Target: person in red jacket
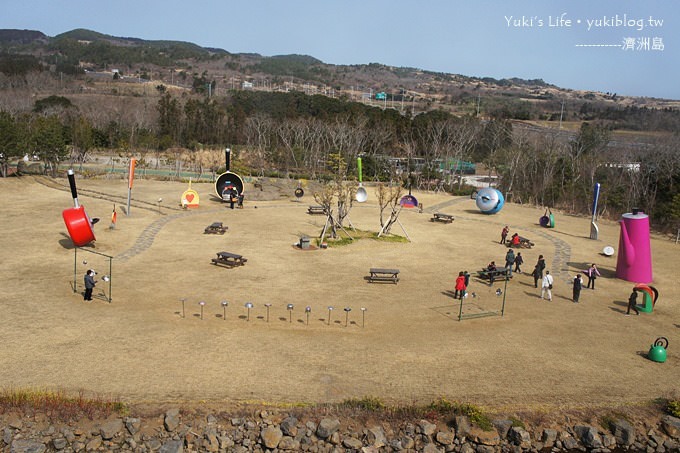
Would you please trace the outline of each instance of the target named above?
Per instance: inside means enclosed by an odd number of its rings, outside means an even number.
[[[461,271],[456,279],[455,287],[454,298],[458,298],[463,299],[464,296],[466,291],[466,284],[465,279],[466,281],[465,272]]]

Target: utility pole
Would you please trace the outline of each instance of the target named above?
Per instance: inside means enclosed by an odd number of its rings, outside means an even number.
[[[561,110],[559,124],[559,129],[563,128],[562,127],[562,123],[564,108],[564,100],[562,100],[561,106]]]

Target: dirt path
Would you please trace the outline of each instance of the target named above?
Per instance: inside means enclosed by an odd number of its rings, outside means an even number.
[[[202,197],[202,207],[185,213],[170,206],[186,188],[185,184],[136,180],[133,196],[141,203],[127,216],[119,212],[116,230],[106,229],[113,202],[127,193],[125,180],[79,180],[80,199],[90,215],[103,218],[96,228],[96,251],[113,256],[112,304],[106,303],[99,287],[94,304],[87,304],[72,289],[75,268],[78,284],[87,267],[104,268],[99,256],[79,251],[76,263],[60,212],[71,205],[70,193],[24,178],[0,179],[0,189],[10,201],[0,206],[1,285],[0,381],[9,386],[55,387],[111,394],[132,401],[216,401],[323,402],[371,395],[398,402],[428,401],[440,397],[502,407],[555,407],[639,402],[676,392],[680,358],[674,348],[680,338],[679,291],[674,270],[680,265],[677,245],[663,238],[653,238],[654,277],[662,296],[653,315],[623,316],[632,284],[614,279],[616,260],[600,255],[604,245],[618,246],[618,225],[601,221],[599,242],[588,240],[589,220],[557,213],[557,229],[539,228],[540,209],[508,205],[497,216],[480,215],[471,199],[428,193],[415,193],[426,212],[403,211],[401,220],[414,242],[392,243],[363,240],[341,248],[303,252],[292,247],[302,234],[317,237],[326,218],[306,214],[310,196],[297,203],[283,192],[269,200],[246,200],[246,209],[233,211],[212,200],[210,184],[194,184]],[[542,253],[556,277],[554,302],[541,301],[529,275],[517,275],[507,286],[505,316],[457,321],[459,306],[449,295],[459,270],[475,271],[492,259],[502,262],[506,249],[497,243],[502,225],[534,240],[536,248],[522,252],[527,272]],[[570,277],[591,262],[598,262],[603,274],[595,291],[584,290],[581,304],[571,304]],[[470,290],[478,296],[466,301],[465,310],[498,310],[501,301],[494,288],[473,278]],[[371,188],[368,202],[353,209],[352,224],[363,230],[378,231],[378,211]],[[369,267],[397,267],[402,271],[400,284],[368,284],[365,280]],[[654,364],[643,357],[655,338],[662,335],[670,339],[669,358],[666,364]],[[221,249],[247,256],[248,265],[230,270],[211,265],[209,260]],[[216,220],[230,227],[225,235],[203,235],[203,228]],[[430,223],[431,213],[437,210],[455,215],[453,224]],[[140,208],[162,197],[166,201],[160,211]],[[254,304],[247,322],[246,301]],[[222,301],[229,301],[224,320]],[[271,303],[268,323],[265,303]],[[205,301],[202,320],[199,301]],[[308,324],[304,306],[311,309]],[[186,298],[183,318],[181,298]]]

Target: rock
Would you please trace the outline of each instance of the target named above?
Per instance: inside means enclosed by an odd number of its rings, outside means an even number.
[[[476,449],[476,453],[494,453],[495,451],[494,447],[490,446],[480,445],[478,445]],[[539,451],[541,450],[539,449],[538,449]]]
[[[34,440],[24,439],[16,439],[11,442],[10,453],[41,453],[46,451],[47,447],[42,443]]]
[[[101,446],[102,442],[102,441],[100,437],[96,437],[87,442],[87,443],[85,447],[85,450],[89,452],[90,451],[95,451]]]
[[[544,429],[542,433],[541,439],[540,439],[543,444],[545,448],[551,448],[554,446],[557,439],[557,431],[553,429]]]
[[[352,437],[348,437],[348,438],[343,439],[342,444],[345,448],[353,449],[354,450],[358,450],[362,448],[362,442],[358,439]]]
[[[407,450],[411,450],[415,447],[415,443],[414,439],[408,436],[405,436],[401,437],[400,442],[402,446],[403,449]]]
[[[380,426],[374,426],[369,428],[367,432],[367,437],[368,443],[377,448],[380,448],[386,445],[387,441],[383,428]]]
[[[243,423],[243,419],[239,418],[232,418],[231,421],[232,426],[237,427],[237,426],[241,426]]]
[[[179,409],[173,408],[174,409],[169,409],[166,413],[164,417],[164,426],[167,432],[171,432],[177,429],[179,425],[180,421],[179,416]]]
[[[635,428],[627,421],[623,419],[619,419],[611,423],[611,429],[614,436],[618,445],[626,447],[632,445],[635,441],[636,435]]]
[[[507,439],[508,434],[514,423],[510,420],[502,419],[492,421],[492,423],[495,427],[502,441],[503,440]]]
[[[206,451],[211,452],[217,452],[219,449],[219,442],[216,435],[214,434],[206,434],[203,442],[203,446]]]
[[[380,453],[380,449],[377,448],[372,446],[365,446],[367,447],[362,447],[362,450],[361,448],[362,453]]]
[[[261,439],[264,446],[269,449],[276,449],[283,436],[282,430],[277,427],[270,426],[263,429],[260,434]]]
[[[184,451],[182,441],[178,440],[171,440],[166,442],[160,447],[159,452],[162,453],[181,453]]]
[[[436,442],[444,446],[452,445],[454,441],[455,437],[455,432],[445,431],[440,431],[436,433],[435,438]]]
[[[11,418],[8,423],[9,427],[16,430],[20,430],[22,429],[24,425],[22,420],[18,418]]]
[[[140,430],[141,426],[141,419],[138,418],[128,417],[125,420],[125,424],[126,428],[131,435],[135,435]]]
[[[339,420],[335,419],[330,419],[326,418],[321,420],[316,430],[316,435],[322,439],[326,439],[339,429],[340,425]]]
[[[53,447],[57,450],[63,450],[67,445],[68,444],[65,438],[61,437],[56,438],[52,439],[52,443]]]
[[[162,444],[160,440],[155,438],[151,438],[153,439],[148,440],[145,444],[146,447],[151,450],[154,451],[160,450],[161,447],[162,449]]]
[[[13,435],[13,430],[7,427],[3,429],[3,434],[2,438],[3,442],[7,445],[10,445],[12,441]]]
[[[471,428],[467,438],[475,441],[476,443],[488,446],[493,446],[500,445],[501,441],[500,434],[495,430],[489,431],[485,431],[478,427],[475,426]]]
[[[288,416],[280,424],[280,428],[286,436],[295,437],[297,434],[297,427],[298,419],[292,416]]]
[[[669,415],[667,415],[662,418],[661,422],[663,429],[666,433],[668,435],[674,439],[680,439],[680,419]]]
[[[123,430],[123,421],[120,419],[113,419],[103,424],[100,428],[99,433],[102,439],[106,440],[110,440],[114,438],[116,434]]]
[[[616,439],[614,435],[612,434],[603,434],[602,437],[603,446],[606,448],[615,448],[616,446]]]
[[[678,443],[670,439],[666,439],[663,444],[663,445],[667,450],[671,451],[675,451],[679,450],[678,445]]]
[[[457,435],[461,438],[463,437],[467,437],[472,427],[469,417],[464,415],[460,415],[455,417],[454,422],[456,430]]]
[[[432,436],[436,431],[436,425],[429,422],[429,421],[422,419],[418,424],[422,433],[423,434],[427,436]]]
[[[475,453],[475,449],[468,443],[464,443],[461,448],[460,451],[462,453]]]
[[[434,444],[426,444],[422,451],[424,453],[440,453],[443,451]]]
[[[524,429],[516,426],[511,428],[508,437],[509,440],[516,445],[517,445],[524,449],[526,448],[530,448],[531,444],[531,437],[529,433]]]
[[[573,436],[566,434],[562,437],[561,442],[563,447],[568,450],[573,450],[577,448],[578,448],[578,442]]]
[[[220,449],[229,449],[235,445],[234,441],[229,437],[227,436],[221,436],[217,439],[219,440]]]
[[[288,436],[284,436],[279,443],[278,448],[279,450],[298,451],[300,448],[300,442],[293,438]]]
[[[582,444],[586,447],[592,449],[602,448],[603,444],[600,436],[597,429],[595,427],[584,425],[575,425],[574,430]]]

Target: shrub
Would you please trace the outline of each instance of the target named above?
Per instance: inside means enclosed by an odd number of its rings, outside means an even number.
[[[667,410],[670,415],[680,418],[680,400],[672,400],[668,402],[667,406]]]

